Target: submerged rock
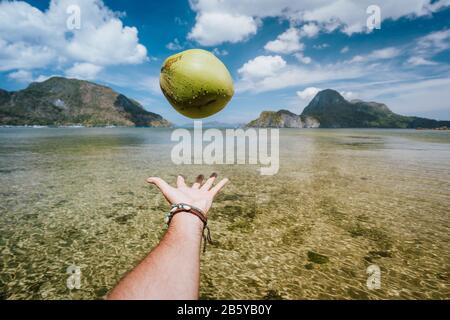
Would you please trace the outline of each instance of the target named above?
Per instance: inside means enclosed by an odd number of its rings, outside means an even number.
[[[309,261],[318,264],[324,264],[329,262],[329,258],[326,256],[312,251],[308,251],[307,255]]]

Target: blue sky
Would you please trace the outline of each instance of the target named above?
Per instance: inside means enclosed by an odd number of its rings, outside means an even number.
[[[275,0],[209,0],[181,1],[60,0],[46,1],[35,1],[0,1],[0,88],[13,91],[24,88],[32,81],[41,81],[53,75],[58,75],[89,80],[107,85],[124,94],[141,102],[146,109],[160,114],[174,123],[181,124],[191,121],[175,111],[167,102],[160,91],[158,81],[160,67],[165,58],[177,52],[191,48],[202,48],[212,51],[227,65],[234,79],[236,94],[226,109],[206,120],[234,123],[242,123],[254,119],[264,110],[287,109],[299,114],[320,89],[332,88],[338,90],[348,99],[372,100],[385,103],[396,113],[450,120],[450,0],[377,0],[381,15],[381,29],[368,30],[366,21],[372,13],[365,12],[372,1],[358,0]],[[67,26],[67,8],[74,4],[80,8],[80,29],[69,30]]]

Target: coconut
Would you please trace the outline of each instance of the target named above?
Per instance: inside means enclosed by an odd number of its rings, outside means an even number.
[[[213,54],[207,51],[199,49],[190,49],[171,56],[165,60],[161,69],[160,80],[160,85],[163,93],[169,102],[178,112],[187,117],[196,119],[208,117],[222,110],[227,104],[234,94],[233,83],[231,76],[225,65]]]

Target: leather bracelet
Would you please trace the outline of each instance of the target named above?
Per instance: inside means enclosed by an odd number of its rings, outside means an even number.
[[[182,212],[187,212],[196,216],[203,222],[203,228],[202,235],[204,242],[203,248],[203,252],[205,252],[207,243],[213,244],[212,243],[209,226],[207,224],[207,218],[201,209],[198,208],[191,205],[186,204],[182,203],[172,204],[171,209],[165,216],[165,221],[168,228],[172,219],[177,213]],[[206,234],[204,233],[206,229]]]

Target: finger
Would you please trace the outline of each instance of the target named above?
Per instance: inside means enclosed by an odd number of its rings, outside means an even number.
[[[159,188],[164,195],[167,195],[169,192],[171,187],[167,182],[162,179],[158,177],[151,177],[147,179],[147,182],[155,185]]]
[[[201,174],[197,176],[196,181],[192,186],[193,189],[199,189],[200,186],[204,179],[204,176]]]
[[[218,183],[210,190],[213,194],[214,196],[230,181],[226,178],[224,179],[223,179]]]
[[[186,184],[183,176],[182,175],[178,175],[177,180],[177,186],[178,188],[185,187],[186,187]]]
[[[201,188],[201,190],[209,190],[212,186],[217,176],[217,172],[216,174],[215,172],[211,174],[209,178]]]

